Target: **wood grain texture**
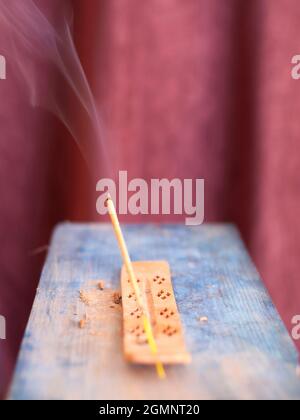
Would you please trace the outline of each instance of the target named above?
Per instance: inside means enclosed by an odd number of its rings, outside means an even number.
[[[125,362],[122,350],[121,311],[112,310],[98,327],[98,335],[92,335],[88,329],[78,329],[78,323],[86,310],[79,298],[79,293],[89,280],[105,278],[107,287],[119,288],[121,261],[111,225],[83,225],[65,224],[57,227],[43,272],[22,346],[9,398],[14,399],[214,399],[300,399],[300,381],[296,374],[297,358],[296,350],[265,289],[247,253],[236,229],[230,225],[204,225],[199,227],[138,225],[124,227],[124,232],[133,260],[167,260],[172,268],[173,287],[186,336],[187,347],[192,355],[192,363],[187,366],[174,366],[167,368],[167,381],[159,381],[153,368],[131,365]],[[204,317],[208,318],[206,323],[198,321]]]
[[[158,350],[158,354],[154,356],[151,352],[147,341],[142,319],[142,314],[135,297],[134,289],[129,278],[126,267],[122,267],[121,281],[123,310],[123,319],[124,351],[126,359],[132,363],[149,364],[156,364],[157,360],[161,361],[164,364],[188,364],[191,358],[186,349],[181,321],[177,307],[172,284],[169,264],[165,261],[146,261],[141,262],[133,262],[133,267],[143,300],[146,304]]]

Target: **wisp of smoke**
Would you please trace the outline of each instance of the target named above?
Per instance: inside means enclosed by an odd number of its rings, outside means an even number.
[[[73,9],[69,0],[59,0],[59,13],[53,19],[33,0],[0,0],[0,24],[9,33],[10,45],[8,51],[9,55],[10,67],[15,70],[19,80],[26,86],[32,106],[38,106],[48,110],[56,115],[67,127],[76,141],[94,176],[108,172],[107,148],[104,143],[103,125],[99,117],[95,101],[85,74],[77,53],[72,36]]]

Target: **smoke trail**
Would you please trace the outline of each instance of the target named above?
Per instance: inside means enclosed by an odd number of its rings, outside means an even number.
[[[96,177],[102,164],[102,173],[107,173],[108,169],[107,148],[104,143],[103,125],[100,120],[94,98],[77,53],[72,36],[73,9],[69,0],[59,0],[59,14],[51,19],[33,0],[0,0],[0,23],[9,34],[10,46],[8,53],[11,67],[16,69],[18,78],[27,87],[31,105],[44,108],[54,113],[67,127],[76,141],[87,163]],[[50,73],[53,77],[49,78]]]

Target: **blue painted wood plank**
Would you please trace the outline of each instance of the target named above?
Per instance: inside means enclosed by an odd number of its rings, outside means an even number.
[[[187,346],[193,357],[192,366],[167,368],[168,380],[160,382],[151,368],[130,366],[123,360],[121,338],[121,315],[108,314],[97,335],[78,328],[78,317],[83,310],[78,300],[78,293],[89,279],[107,279],[112,288],[119,288],[121,258],[110,225],[64,224],[58,227],[54,235],[20,353],[10,395],[11,399],[221,399],[300,399],[300,381],[296,373],[297,352],[245,248],[235,227],[231,225],[205,225],[198,227],[188,227],[177,225],[128,225],[123,228],[133,260],[168,260],[172,270],[174,289],[185,331]],[[207,317],[208,322],[199,322],[200,317]]]

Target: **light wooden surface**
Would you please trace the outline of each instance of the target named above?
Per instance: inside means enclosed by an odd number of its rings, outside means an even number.
[[[119,288],[121,260],[110,225],[85,225],[63,224],[56,230],[38,290],[22,346],[9,398],[14,399],[235,399],[300,399],[300,381],[296,373],[297,353],[234,227],[229,225],[208,225],[199,227],[169,226],[129,226],[123,229],[133,260],[167,260],[171,266],[174,290],[185,332],[187,347],[193,358],[192,364],[187,366],[175,366],[167,368],[167,381],[159,381],[153,367],[138,367],[125,362],[122,349],[122,311],[110,304],[110,299],[99,291],[88,307],[79,298],[79,291],[92,289],[96,287],[92,280],[103,279],[113,288]],[[78,322],[86,315],[87,308],[92,312],[88,313],[94,322],[86,328],[78,328]],[[100,304],[106,308],[102,313],[96,311]],[[94,319],[92,310],[98,313]]]
[[[155,364],[158,360],[164,364],[186,364],[190,362],[190,356],[186,349],[181,322],[177,307],[171,280],[170,269],[169,264],[165,261],[133,262],[133,267],[141,294],[146,305],[153,329],[153,333],[156,341],[158,351],[158,355],[153,355],[147,343],[146,335],[143,327],[142,314],[135,297],[134,289],[129,278],[127,270],[125,266],[123,266],[121,278],[121,283],[123,310],[123,320],[124,350],[126,359],[130,362],[144,364]]]

